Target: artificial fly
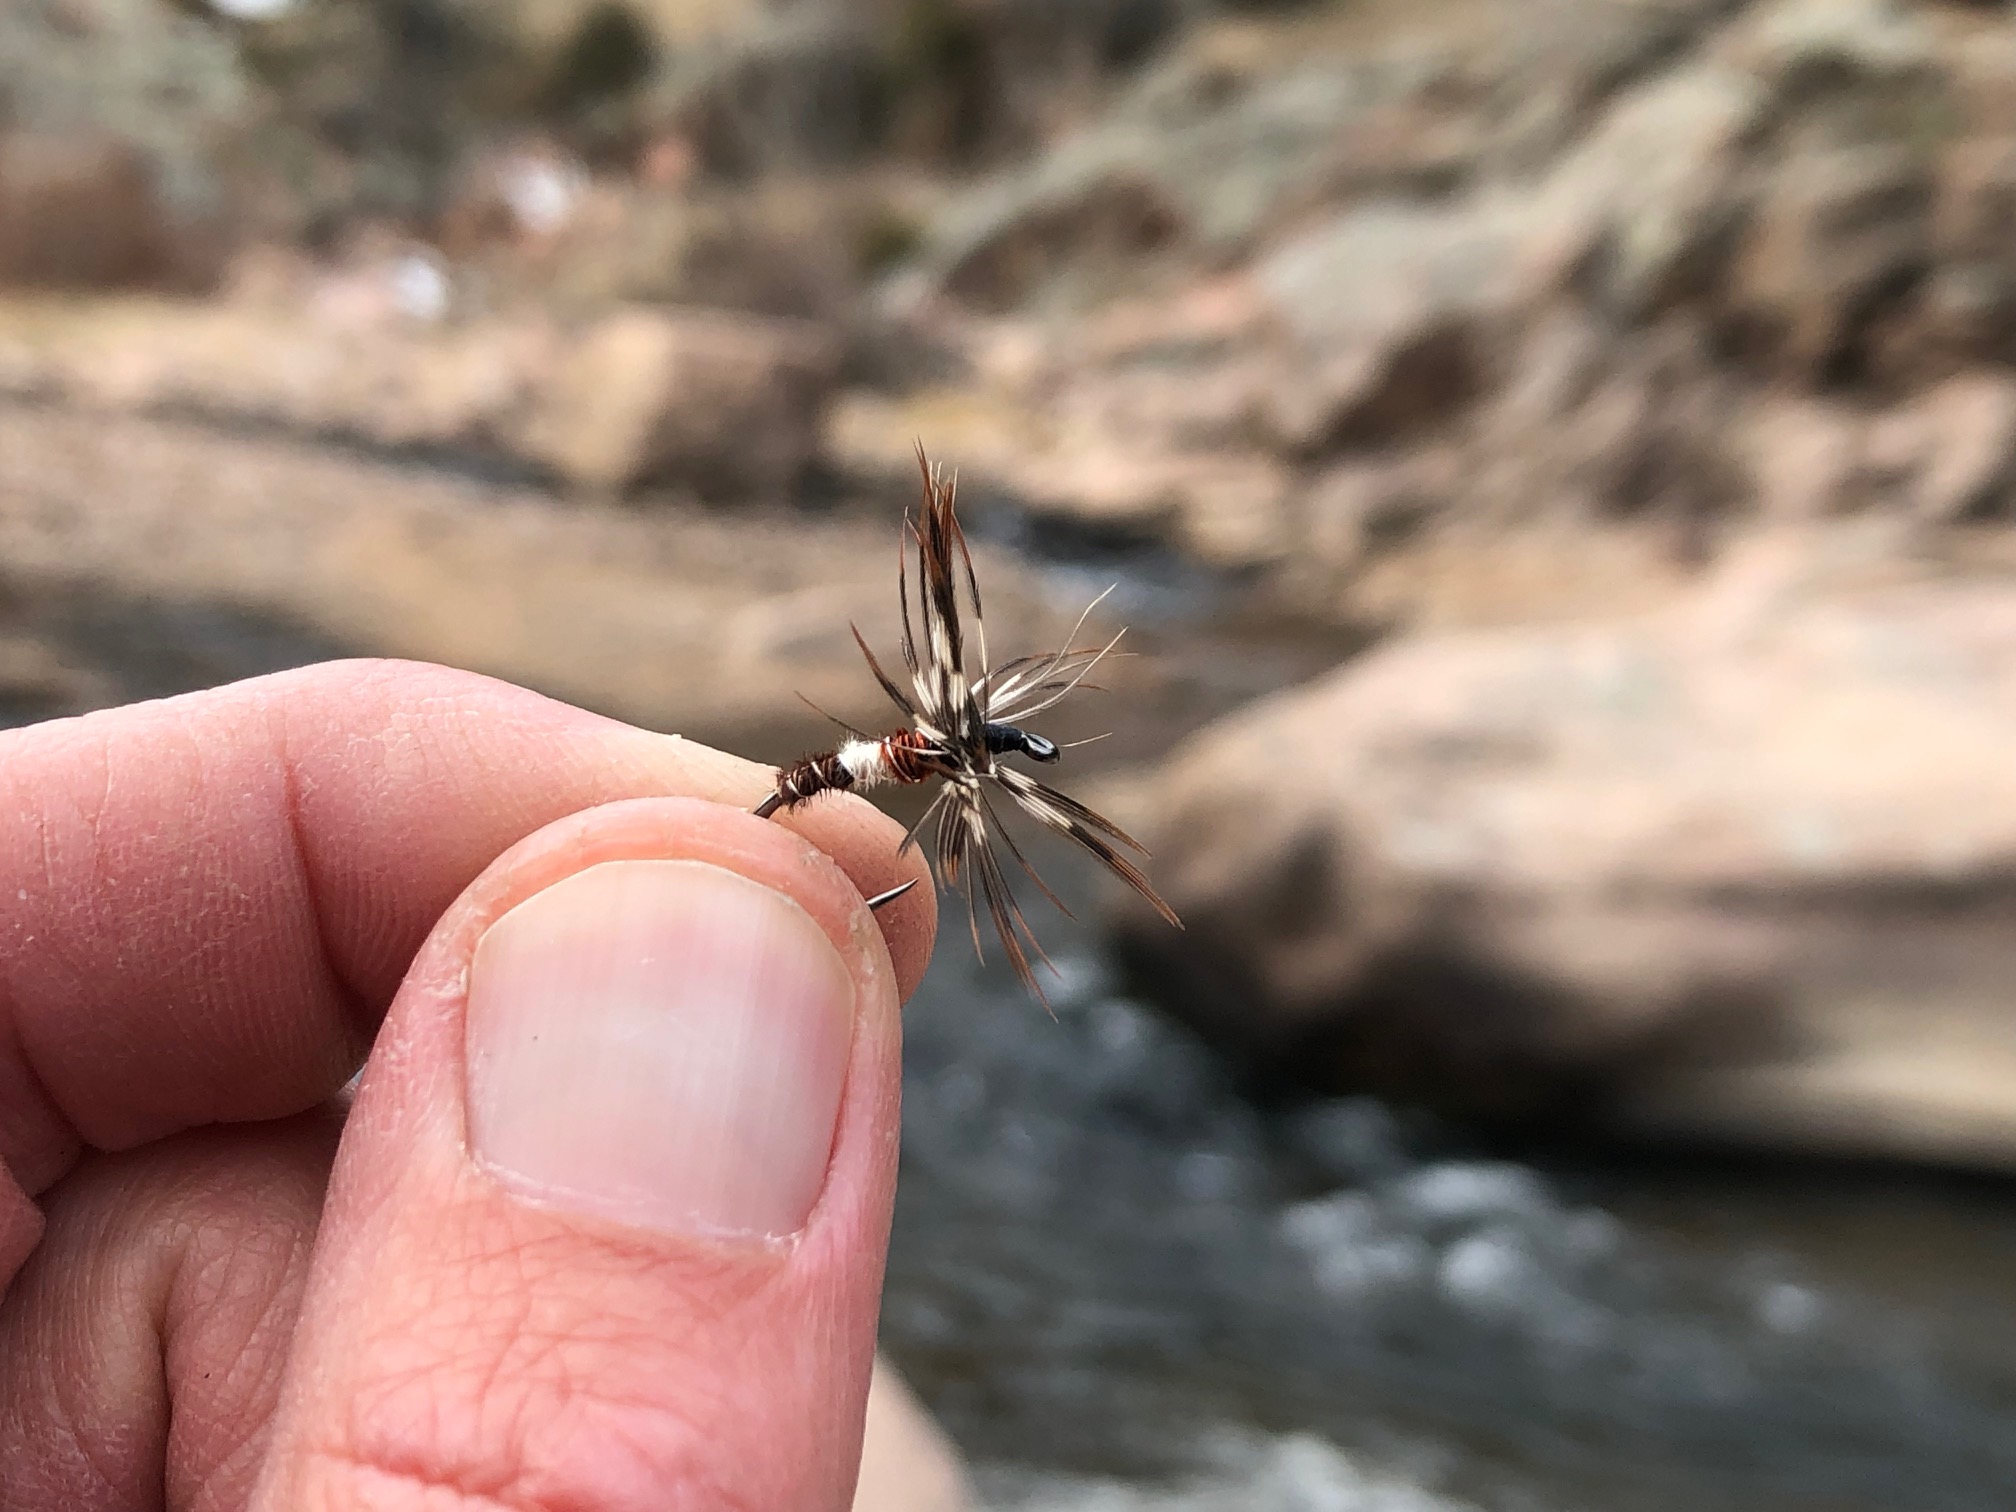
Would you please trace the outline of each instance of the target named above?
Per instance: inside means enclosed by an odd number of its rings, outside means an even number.
[[[989,666],[978,586],[966,542],[955,513],[955,486],[930,462],[920,444],[917,455],[923,483],[921,515],[906,513],[899,545],[899,598],[902,615],[901,655],[912,685],[907,692],[886,673],[856,626],[850,627],[875,679],[910,724],[878,737],[851,729],[845,743],[779,770],[775,790],[754,811],[759,818],[794,809],[826,792],[941,781],[943,785],[901,846],[907,851],[935,819],[931,867],[940,888],[963,890],[976,952],[982,954],[978,902],[983,902],[1016,976],[1047,1008],[1047,1000],[1032,970],[1031,953],[1055,973],[1014,897],[994,846],[997,837],[1039,890],[1068,917],[1069,911],[1032,868],[1014,839],[1001,825],[989,791],[1004,792],[1016,807],[1091,853],[1178,928],[1181,922],[1126,851],[1146,858],[1145,849],[1111,821],[1004,760],[1015,755],[1046,766],[1061,759],[1061,746],[1022,727],[1075,691],[1118,644],[1119,635],[1099,646],[1032,655]],[[920,584],[921,658],[908,585],[908,552],[914,546]],[[908,883],[868,901],[878,908],[910,889]],[[1072,631],[1074,639],[1099,601],[1093,600]],[[970,653],[962,618],[970,618],[973,639]]]

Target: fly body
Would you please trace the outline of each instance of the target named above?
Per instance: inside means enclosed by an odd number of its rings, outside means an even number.
[[[996,842],[1060,910],[1065,906],[1033,870],[1014,838],[1001,826],[992,795],[1004,793],[1016,808],[1085,849],[1137,891],[1173,926],[1181,923],[1148,882],[1136,860],[1147,852],[1116,824],[1010,763],[1015,757],[1048,766],[1061,760],[1061,746],[1024,726],[1079,688],[1119,641],[1018,657],[996,666],[989,663],[978,587],[966,541],[955,515],[955,488],[918,448],[922,509],[906,516],[899,548],[900,653],[910,686],[901,686],[886,672],[855,627],[854,637],[879,685],[908,723],[881,736],[850,730],[850,740],[780,770],[774,790],[754,812],[765,817],[797,807],[822,793],[939,781],[942,787],[904,843],[907,849],[931,826],[931,867],[940,886],[964,890],[975,947],[980,950],[979,910],[984,905],[1015,974],[1045,1002],[1030,956],[1048,963],[1008,885]],[[913,616],[908,565],[914,551],[919,582],[917,613]],[[1077,622],[1081,630],[1097,600]]]

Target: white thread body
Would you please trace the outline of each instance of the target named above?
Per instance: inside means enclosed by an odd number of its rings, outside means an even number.
[[[881,740],[850,739],[839,747],[835,757],[852,778],[856,787],[872,787],[892,783],[896,778],[885,745]]]

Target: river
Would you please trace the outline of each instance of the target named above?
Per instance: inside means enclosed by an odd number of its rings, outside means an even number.
[[[884,1322],[886,1346],[976,1462],[990,1507],[1041,1512],[1895,1512],[1979,1512],[2016,1505],[2016,1192],[1998,1183],[1918,1172],[1590,1151],[1508,1152],[1365,1098],[1263,1107],[1243,1096],[1203,1046],[1118,988],[1092,933],[1046,918],[1040,931],[1063,967],[1053,1023],[1001,969],[977,969],[960,920],[949,918],[937,959],[907,1018],[905,1152]]]

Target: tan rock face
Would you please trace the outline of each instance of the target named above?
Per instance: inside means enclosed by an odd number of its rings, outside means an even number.
[[[2016,498],[2016,383],[2001,374],[1976,372],[1952,377],[1901,404],[1874,413],[1838,402],[1782,397],[1757,408],[1742,429],[1747,463],[1779,518],[1819,520],[1888,505],[1887,519],[1932,528],[2006,519]]]
[[[1520,262],[1529,295],[1577,284],[1604,315],[1630,322],[1644,321],[1712,286],[1741,210],[1735,181],[1745,156],[1745,141],[1768,106],[1768,93],[1756,78],[1722,64],[1710,62],[1679,68],[1628,91],[1553,165],[1538,192]]]
[[[2009,887],[2016,838],[2016,594],[2005,584],[1881,587],[1819,601],[1799,588],[1796,549],[1780,565],[1739,577],[1690,611],[1588,626],[1396,642],[1325,681],[1234,718],[1181,752],[1140,805],[1150,815],[1158,884],[1186,919],[1184,933],[1128,924],[1129,950],[1169,1001],[1236,1052],[1332,1086],[1372,1087],[1480,1112],[1561,1116],[1763,1143],[2016,1161],[2016,1024],[2006,1012],[2016,953]]]
[[[541,316],[432,327],[380,307],[368,288],[330,288],[307,311],[136,303],[66,318],[17,315],[11,330],[0,320],[0,387],[107,410],[194,415],[389,448],[430,450],[548,472],[574,488],[611,494],[651,485],[682,487],[705,496],[786,496],[816,452],[839,361],[837,343],[818,325],[713,310],[624,309],[577,333]]]
[[[971,359],[915,416],[972,415],[970,465],[1041,512],[1126,527],[1256,577],[1285,604],[1341,622],[1420,621],[1445,613],[1449,577],[1494,574],[1497,560],[1576,526],[1694,571],[1762,521],[1888,516],[1932,531],[2003,514],[2005,369],[2016,354],[2015,48],[1992,21],[1883,0],[1771,0],[1598,7],[1537,3],[1409,7],[1197,30],[1093,123],[1018,172],[994,176],[939,215],[912,270],[938,295],[931,328]],[[1110,249],[1096,218],[1051,214],[1121,182],[1155,187],[1172,208],[1176,235],[1133,260],[1124,300],[1088,276]],[[999,251],[1013,276],[965,286],[952,276],[978,248]],[[1238,289],[1241,317],[1207,330],[1194,317],[1208,291]],[[1041,356],[1017,375],[986,361],[1006,329]],[[1591,606],[1541,594],[1527,607],[1548,617]],[[1136,308],[1126,341],[1102,340],[1123,303]]]
[[[632,309],[606,318],[569,352],[535,402],[524,442],[529,453],[576,486],[619,492],[650,482],[679,481],[709,492],[781,494],[791,488],[817,452],[824,406],[838,377],[837,345],[815,326],[703,311],[672,313]]]
[[[981,309],[1011,309],[1067,268],[1099,264],[1109,269],[1123,268],[1130,260],[1147,257],[1177,240],[1184,230],[1181,212],[1154,183],[1120,174],[1083,185],[1074,185],[1030,206],[988,235],[979,236],[950,260],[943,279],[946,292]]]
[[[1737,263],[1734,303],[1762,349],[1803,379],[1827,381],[1845,368],[1856,372],[1870,328],[1928,266],[1934,189],[1928,163],[1906,150],[1887,147],[1849,148],[1795,157],[1784,166]]]
[[[2016,503],[2016,383],[2002,375],[1974,374],[1953,378],[1924,394],[1906,412],[1917,434],[1913,467],[1906,496],[1916,517],[1931,523],[1947,524],[1986,519],[2007,519]]]
[[[1485,324],[1510,306],[1510,272],[1524,212],[1511,202],[1423,210],[1399,205],[1374,205],[1352,210],[1274,253],[1259,267],[1256,278],[1291,340],[1291,353],[1281,364],[1271,417],[1280,442],[1295,451],[1321,451],[1392,444],[1450,422],[1476,394],[1485,380]]]

